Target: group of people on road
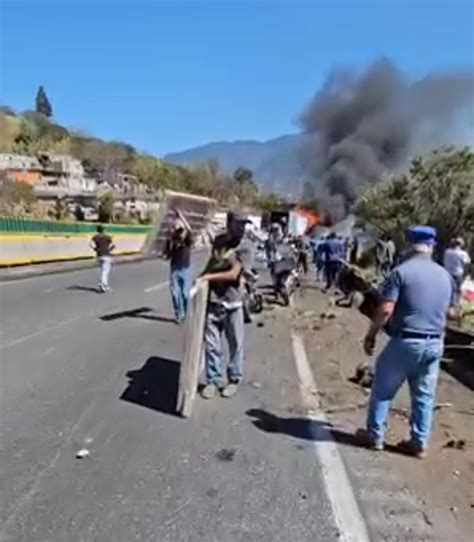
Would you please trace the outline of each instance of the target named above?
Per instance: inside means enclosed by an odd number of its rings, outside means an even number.
[[[338,274],[344,263],[355,263],[357,259],[358,249],[358,243],[357,238],[338,236],[334,231],[328,235],[312,239],[311,243],[313,254],[313,259],[316,270],[316,281],[326,282],[326,289],[329,290],[336,284]]]
[[[408,381],[411,397],[410,438],[399,445],[405,452],[419,458],[425,457],[431,429],[432,414],[447,319],[455,317],[461,286],[471,261],[461,238],[454,238],[445,252],[442,266],[433,260],[433,251],[437,241],[437,232],[433,227],[412,226],[407,233],[409,246],[397,266],[395,243],[387,236],[383,236],[376,245],[376,268],[385,278],[380,291],[380,302],[364,340],[364,350],[369,356],[374,353],[377,337],[382,329],[388,333],[389,341],[377,359],[368,410],[366,430],[363,434],[364,444],[375,450],[383,449],[388,413],[391,402],[403,382]],[[201,392],[202,398],[211,399],[218,395],[232,398],[243,378],[244,348],[244,318],[242,293],[240,284],[245,262],[244,242],[246,226],[249,221],[245,215],[233,214],[229,221],[227,231],[214,239],[210,258],[204,270],[196,280],[197,284],[208,282],[209,294],[204,333],[205,357],[205,384]],[[191,279],[191,253],[193,245],[193,232],[183,215],[177,212],[164,253],[170,263],[170,291],[176,322],[181,324],[186,317]],[[311,241],[317,280],[325,279],[327,289],[333,287],[343,261],[355,262],[358,249],[357,240],[345,240],[331,233],[327,236]],[[90,242],[100,265],[100,290],[110,292],[109,279],[113,241],[101,225]],[[279,256],[284,239],[282,230],[274,226],[264,247],[270,269]],[[222,339],[225,335],[228,344],[229,361],[224,372]],[[300,252],[307,252],[307,244],[301,243]]]

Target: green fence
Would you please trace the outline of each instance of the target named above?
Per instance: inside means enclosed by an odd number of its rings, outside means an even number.
[[[83,222],[67,222],[45,221],[33,220],[21,218],[7,217],[0,217],[0,233],[10,233],[15,234],[26,233],[49,234],[90,234],[96,231],[97,223]],[[106,232],[113,234],[147,234],[151,229],[152,225],[130,225],[104,224]]]

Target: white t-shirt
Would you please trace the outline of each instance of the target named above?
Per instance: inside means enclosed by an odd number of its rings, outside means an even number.
[[[458,247],[454,248],[449,248],[445,251],[444,256],[444,266],[449,273],[454,276],[458,277],[463,276],[465,271],[465,267],[469,265],[471,261],[469,254],[464,250]]]

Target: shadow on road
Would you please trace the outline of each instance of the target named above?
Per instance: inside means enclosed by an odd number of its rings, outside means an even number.
[[[95,293],[97,294],[102,293],[98,287],[90,287],[77,285],[74,285],[64,288],[68,291],[85,291]]]
[[[140,369],[127,371],[126,375],[129,380],[128,385],[120,397],[121,400],[148,408],[157,411],[178,416],[176,412],[176,405],[179,379],[180,363],[174,360],[160,357],[150,357]]]
[[[158,322],[171,323],[175,323],[175,320],[173,318],[149,313],[153,312],[153,309],[149,307],[139,307],[139,308],[122,311],[101,316],[99,319],[103,321],[112,321],[123,318],[139,318]]]
[[[359,448],[367,448],[359,435],[353,433],[349,433],[338,429],[334,429],[330,422],[323,422],[301,417],[298,418],[294,417],[287,418],[281,417],[260,409],[252,409],[246,412],[249,417],[253,418],[252,422],[255,427],[265,432],[287,435],[294,438],[315,442],[322,441],[327,441],[329,436],[338,443]],[[401,453],[397,446],[385,445],[385,451],[396,453]]]

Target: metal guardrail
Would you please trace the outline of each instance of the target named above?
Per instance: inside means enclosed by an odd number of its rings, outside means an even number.
[[[90,234],[95,232],[98,224],[89,222],[66,222],[50,221],[32,220],[23,218],[7,217],[0,217],[0,233],[20,234],[25,233],[50,234]],[[113,234],[146,234],[152,229],[153,225],[131,225],[105,224],[104,226],[107,232]]]

